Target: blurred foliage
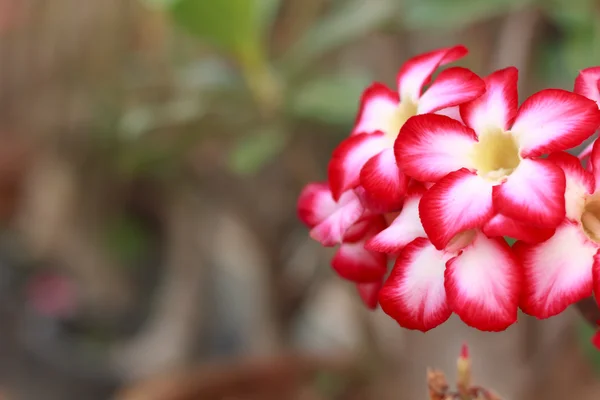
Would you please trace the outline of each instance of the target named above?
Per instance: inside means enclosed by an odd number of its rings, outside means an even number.
[[[124,138],[134,140],[149,132],[194,121],[216,113],[226,122],[225,129],[231,131],[234,142],[226,164],[236,173],[256,173],[288,144],[289,129],[295,120],[312,120],[332,127],[331,131],[341,133],[350,129],[357,111],[360,93],[372,80],[372,75],[360,68],[349,71],[323,71],[319,60],[377,30],[410,31],[459,31],[475,24],[486,23],[526,8],[535,8],[542,14],[543,20],[558,29],[555,37],[546,35],[539,39],[534,60],[537,74],[552,86],[570,88],[578,70],[597,63],[600,58],[600,23],[597,0],[404,0],[329,0],[319,16],[307,23],[278,56],[273,56],[269,47],[274,34],[274,23],[283,7],[283,0],[140,0],[149,6],[163,10],[183,32],[187,32],[194,41],[212,47],[217,53],[208,52],[178,67],[178,98],[168,105],[136,107],[123,117],[120,126]],[[135,165],[156,159],[154,154],[128,163]],[[198,132],[198,139],[213,132]]]

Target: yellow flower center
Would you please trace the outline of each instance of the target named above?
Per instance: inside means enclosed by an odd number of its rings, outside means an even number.
[[[596,243],[600,243],[600,198],[594,196],[587,201],[582,214],[581,219],[581,223],[584,231],[589,238]]]
[[[417,115],[417,105],[409,101],[403,101],[399,103],[397,108],[390,116],[387,122],[384,133],[390,140],[394,141],[398,135],[401,128],[408,119],[413,116]]]
[[[488,180],[494,182],[499,182],[511,174],[518,166],[520,162],[519,148],[516,140],[511,132],[507,132],[500,130],[493,130],[485,133],[479,137],[479,141],[474,146],[471,156],[473,164],[479,175]]]

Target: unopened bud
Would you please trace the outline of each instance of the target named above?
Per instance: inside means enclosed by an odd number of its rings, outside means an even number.
[[[463,396],[468,394],[471,386],[471,359],[470,361],[468,346],[465,344],[462,345],[460,356],[457,361],[458,380],[457,385],[459,393]]]

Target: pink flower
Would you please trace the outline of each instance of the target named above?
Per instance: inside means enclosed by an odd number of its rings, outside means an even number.
[[[333,198],[327,183],[310,183],[304,188],[299,197],[298,204],[298,218],[311,229],[310,233],[311,237],[327,247],[340,245],[331,262],[333,269],[343,278],[360,283],[369,283],[381,280],[387,271],[387,258],[384,254],[365,250],[364,243],[386,227],[381,216],[368,215],[355,192],[351,190],[344,193],[337,202]]]
[[[565,195],[566,207],[566,215],[553,236],[544,242],[536,244],[516,243],[514,248],[522,262],[524,270],[524,290],[520,306],[524,312],[539,318],[547,318],[562,312],[570,305],[584,298],[591,296],[594,286],[597,297],[600,292],[600,259],[598,253],[600,246],[600,170],[596,167],[594,173],[585,170],[575,156],[562,152],[549,155],[548,160],[561,168],[565,172],[567,182]],[[590,161],[600,168],[600,146],[595,144]]]
[[[565,150],[579,144],[593,133],[600,123],[600,112],[594,102],[580,95],[557,89],[545,89],[531,96],[517,110],[517,69],[512,67],[495,72],[486,78],[486,94],[459,107],[466,126],[446,116],[431,114],[412,117],[403,126],[395,143],[395,155],[398,166],[408,175],[422,182],[436,182],[424,196],[419,207],[425,232],[437,249],[443,249],[460,232],[475,228],[483,228],[497,213],[508,219],[497,221],[497,235],[516,232],[510,225],[513,219],[523,225],[522,235],[531,238],[536,235],[528,231],[526,227],[554,229],[565,217],[565,177],[561,169],[548,160],[538,158],[546,153]],[[506,224],[506,233],[501,232]]]
[[[600,108],[600,66],[595,67],[592,67],[581,70],[575,81],[574,92],[582,95],[590,99],[595,101]],[[582,160],[590,156],[594,141],[592,142],[580,153],[579,158]]]
[[[461,45],[455,47],[436,50],[415,57],[405,63],[399,71],[397,79],[398,90],[394,92],[381,83],[372,84],[363,94],[360,104],[360,109],[351,136],[340,144],[333,153],[329,168],[329,180],[334,198],[338,199],[344,192],[361,184],[372,200],[383,212],[400,209],[408,181],[403,173],[398,170],[393,153],[393,144],[401,126],[413,115],[433,112],[469,101],[481,95],[485,90],[483,81],[471,71],[457,67],[447,69],[440,74],[427,90],[423,92],[423,87],[429,82],[434,71],[440,66],[454,61],[467,54],[467,49]]]
[[[502,331],[516,321],[521,283],[521,271],[517,260],[504,240],[500,238],[489,238],[481,232],[473,229],[461,232],[442,250],[436,249],[423,231],[415,228],[419,223],[418,207],[411,204],[419,202],[423,194],[415,191],[409,195],[406,204],[394,223],[370,240],[371,247],[382,246],[394,252],[401,249],[392,271],[380,292],[379,300],[383,310],[405,328],[426,331],[444,323],[454,311],[468,325],[484,331]],[[400,221],[408,226],[413,238],[405,232],[398,235],[398,243],[394,246],[392,242],[399,225],[396,221]]]

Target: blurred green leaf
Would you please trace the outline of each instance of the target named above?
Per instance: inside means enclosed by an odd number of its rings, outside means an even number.
[[[505,236],[504,238],[508,245],[512,247],[516,241],[516,239],[509,237]]]
[[[257,14],[259,25],[263,35],[268,35],[274,23],[281,5],[281,0],[254,0],[257,1]]]
[[[292,74],[297,73],[316,59],[333,50],[356,40],[398,16],[399,1],[395,0],[348,0],[319,21],[310,29],[305,34],[288,52],[282,61],[285,70]]]
[[[125,265],[130,265],[136,261],[149,249],[150,243],[150,238],[148,233],[140,224],[137,220],[127,215],[123,215],[109,222],[105,232],[106,244],[110,252],[119,261]]]
[[[260,20],[258,3],[265,0],[178,0],[170,5],[170,11],[176,23],[189,33],[198,37],[237,56],[244,66],[262,64],[263,53],[262,49]]]
[[[418,30],[433,28],[438,29],[452,29],[466,26],[478,21],[509,13],[514,9],[526,6],[534,1],[531,0],[419,0],[405,0],[401,20],[406,28]]]
[[[180,0],[139,0],[144,4],[152,8],[163,8],[168,7],[179,1]]]
[[[362,91],[373,81],[367,74],[342,74],[340,75],[324,76],[318,77],[295,90],[290,106],[290,112],[297,117],[311,119],[342,126],[350,126],[354,122]]]
[[[251,175],[257,173],[264,165],[270,161],[280,153],[288,142],[289,136],[280,126],[274,125],[267,127],[256,133],[250,133],[241,137],[230,154],[229,159],[229,166],[232,171],[241,175]]]
[[[560,40],[548,40],[541,48],[541,53],[537,60],[537,65],[541,76],[552,85],[572,90],[574,80],[579,70],[588,67],[597,65],[600,58],[600,21],[595,15],[593,10],[588,10],[582,0],[574,0],[576,12],[571,12],[569,16],[560,12],[561,8],[554,8],[555,21],[562,30]]]
[[[588,323],[584,321],[580,321],[578,324],[577,331],[578,343],[586,358],[597,373],[600,373],[600,351],[593,346],[591,339],[597,330]]]

